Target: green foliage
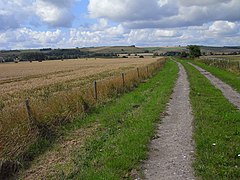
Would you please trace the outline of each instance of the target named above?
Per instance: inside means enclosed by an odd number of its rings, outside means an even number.
[[[188,53],[184,51],[182,52],[181,53],[180,57],[183,58],[187,58],[189,55],[189,53]]]
[[[21,55],[21,59],[24,61],[41,61],[45,59],[45,55],[44,53],[36,52],[29,52],[25,53],[22,53]]]
[[[201,179],[239,179],[240,175],[239,167],[240,161],[239,155],[240,149],[239,145],[240,143],[240,112],[222,95],[221,91],[217,89],[202,75],[193,67],[187,63],[183,62],[187,70],[191,86],[191,94],[190,92],[191,103],[193,107],[193,111],[195,118],[195,128],[194,137],[196,145],[196,153],[195,157],[196,159],[194,165],[196,171],[196,175]]]
[[[195,58],[201,56],[201,51],[199,46],[195,45],[190,45],[188,46],[190,58]]]

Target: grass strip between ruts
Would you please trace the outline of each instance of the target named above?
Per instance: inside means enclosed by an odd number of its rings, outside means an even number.
[[[190,96],[195,118],[195,126],[194,137],[196,145],[196,158],[194,166],[195,167],[196,175],[202,179],[240,179],[240,111],[235,108],[222,94],[220,90],[216,89],[200,72],[186,62],[181,61],[186,68],[191,86],[191,91]]]

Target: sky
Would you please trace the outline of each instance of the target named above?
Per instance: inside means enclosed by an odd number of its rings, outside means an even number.
[[[219,46],[240,46],[240,0],[0,0],[0,49],[18,49],[41,48],[62,48],[123,45],[150,46],[174,46],[194,44],[200,45]]]

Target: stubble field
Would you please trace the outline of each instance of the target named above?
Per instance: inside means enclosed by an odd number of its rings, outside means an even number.
[[[156,59],[150,58],[141,59],[137,58],[130,58],[126,59],[92,59],[76,60],[54,61],[48,61],[40,63],[38,62],[29,63],[5,64],[0,64],[0,94],[2,100],[5,100],[9,96],[19,97],[19,93],[26,93],[29,95],[30,91],[38,89],[38,90],[46,88],[48,86],[56,86],[63,83],[68,83],[63,85],[65,86],[74,87],[82,84],[90,78],[88,77],[95,77],[95,79],[100,78],[96,76],[107,76],[111,75],[131,69],[136,67],[140,67],[152,63],[156,61]]]
[[[62,124],[71,121],[73,117],[89,111],[89,109],[96,104],[92,85],[93,81],[98,81],[98,103],[103,102],[112,97],[135,86],[139,80],[143,79],[151,75],[158,67],[158,59],[150,58],[147,58],[89,59],[82,59],[58,61],[33,62],[31,63],[24,62],[18,63],[0,64],[0,147],[0,158],[10,158],[20,157],[25,159],[30,157],[25,157],[24,153],[32,143],[40,141],[37,138],[44,138],[52,137],[57,132],[57,128]],[[31,110],[31,118],[26,111],[25,100],[29,98]],[[122,73],[125,73],[125,83],[123,88]],[[29,120],[35,122],[33,126]],[[136,72],[138,67],[139,73]]]

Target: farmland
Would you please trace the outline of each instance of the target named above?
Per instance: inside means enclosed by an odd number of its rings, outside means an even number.
[[[41,63],[37,62],[29,63],[24,62],[16,64],[12,63],[0,65],[0,101],[9,101],[10,98],[12,103],[13,96],[16,101],[19,97],[21,101],[28,96],[32,94],[33,96],[42,95],[45,93],[44,90],[52,93],[61,90],[67,90],[81,86],[91,81],[111,75],[124,72],[133,68],[147,65],[156,61],[156,59],[151,58],[145,59],[129,58],[127,59],[90,59],[76,60],[54,61],[48,61]],[[64,83],[64,86],[61,84]]]
[[[26,151],[32,143],[37,142],[40,134],[40,138],[53,138],[59,126],[72,120],[76,115],[80,115],[96,104],[96,101],[93,96],[92,85],[92,81],[98,81],[98,102],[101,103],[126,90],[129,90],[137,84],[139,80],[146,78],[154,72],[158,66],[159,59],[152,58],[102,59],[93,59],[75,60],[55,61],[51,61],[27,63],[23,62],[19,63],[11,63],[1,64],[0,84],[1,88],[1,109],[0,113],[1,123],[1,143],[1,158],[11,157],[16,158]],[[32,114],[35,124],[29,127],[29,122],[24,103],[26,98],[30,99]],[[121,73],[125,73],[124,88],[122,80]]]
[[[142,171],[151,172],[146,168],[153,167],[152,171],[155,177],[158,168],[155,162],[161,160],[163,154],[167,152],[169,157],[173,154],[180,157],[181,164],[186,164],[190,174],[184,176],[193,176],[193,170],[198,178],[237,178],[239,173],[235,165],[239,163],[238,154],[239,110],[226,97],[203,76],[192,66],[196,65],[208,71],[218,78],[232,87],[239,92],[239,71],[238,66],[233,66],[238,56],[219,56],[214,58],[232,58],[232,60],[224,59],[206,59],[182,60],[175,58],[154,58],[146,56],[142,58],[132,55],[127,58],[113,58],[105,59],[97,58],[35,62],[5,63],[0,65],[0,84],[1,88],[0,113],[1,130],[0,135],[0,159],[8,159],[22,163],[23,167],[19,175],[21,179],[49,178],[90,179],[102,178],[115,179],[145,177]],[[170,137],[163,128],[169,128],[169,124],[176,137],[167,141],[163,138]],[[181,149],[191,144],[196,147],[194,158],[192,151],[186,150],[183,157]],[[141,164],[148,157],[148,152],[153,159],[151,166]],[[221,157],[211,152],[216,145],[215,150]],[[153,148],[148,141],[156,142]],[[194,114],[185,119],[184,114]],[[156,123],[160,126],[156,134]],[[160,167],[164,169],[166,163],[162,163]],[[201,70],[202,75],[210,73]],[[230,97],[236,101],[238,95],[236,91],[236,98]],[[220,144],[223,148],[217,148]],[[182,174],[176,174],[177,178]],[[223,91],[227,91],[226,87]],[[185,108],[193,106],[189,109]]]

